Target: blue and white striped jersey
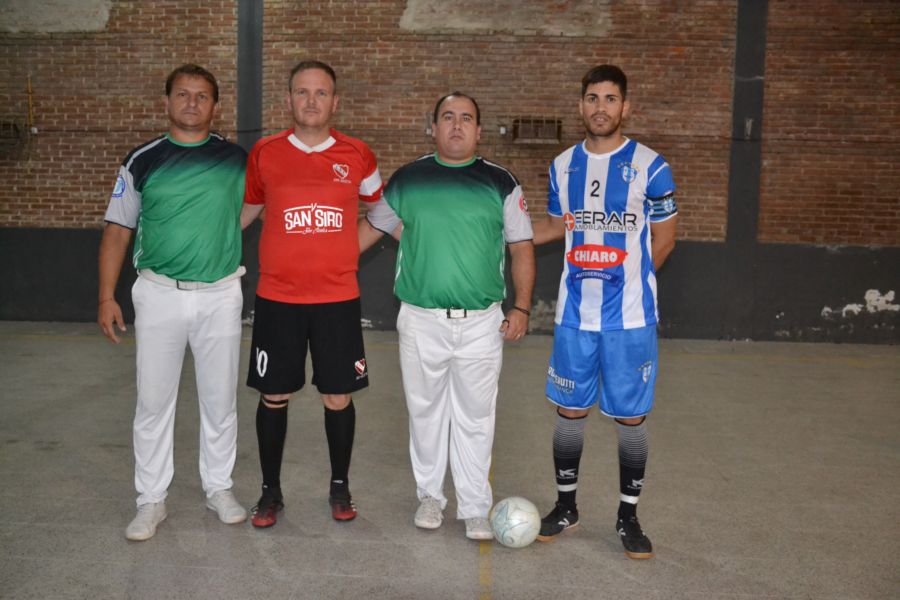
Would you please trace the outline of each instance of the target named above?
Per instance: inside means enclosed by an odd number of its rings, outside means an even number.
[[[656,281],[651,252],[650,222],[663,222],[678,213],[674,194],[675,186],[670,167],[663,157],[642,144],[628,139],[615,151],[601,155],[589,153],[582,143],[570,148],[555,158],[550,167],[548,199],[549,215],[563,218],[566,229],[565,257],[558,298],[555,321],[558,325],[592,331],[627,329],[649,326],[657,322]]]

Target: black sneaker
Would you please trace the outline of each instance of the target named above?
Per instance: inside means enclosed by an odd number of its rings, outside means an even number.
[[[625,519],[618,518],[616,526],[616,529],[625,549],[625,553],[629,558],[636,559],[647,559],[652,557],[653,555],[651,542],[644,533],[636,516]]]
[[[545,517],[541,520],[541,527],[537,539],[541,541],[553,541],[555,537],[564,531],[578,526],[579,520],[577,509],[571,509],[565,505],[557,502],[553,510]]]
[[[251,522],[254,527],[261,528],[267,528],[272,526],[276,523],[278,515],[283,511],[284,507],[283,499],[280,488],[270,488],[264,485],[262,489],[262,494],[257,504],[251,511]]]

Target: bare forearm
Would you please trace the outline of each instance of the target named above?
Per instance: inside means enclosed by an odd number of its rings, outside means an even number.
[[[358,236],[360,251],[360,253],[363,253],[379,240],[380,240],[384,233],[372,226],[370,222],[364,217],[358,221]]]
[[[673,239],[664,244],[653,241],[652,246],[652,250],[654,269],[658,271],[671,253],[675,246],[675,240]]]
[[[651,224],[651,248],[655,270],[659,270],[671,253],[675,246],[676,241],[677,219],[677,215],[665,221]]]
[[[120,342],[117,331],[125,332],[125,325],[121,309],[115,298],[115,288],[118,281],[131,236],[131,229],[111,223],[107,223],[101,242],[98,261],[99,285],[97,311],[98,315],[97,320],[105,336],[116,344]]]
[[[530,310],[535,279],[536,271],[534,252],[534,245],[530,240],[509,245],[512,262],[511,263],[511,272],[515,296],[515,305],[526,310]]]
[[[241,210],[240,217],[240,225],[242,230],[249,226],[261,213],[265,205],[261,204],[257,205],[244,203]]]
[[[98,263],[99,279],[98,302],[114,298],[114,293],[120,274],[131,236],[131,229],[110,223],[105,227],[100,247]]]
[[[555,240],[562,239],[565,233],[565,227],[562,218],[547,215],[544,219],[539,220],[532,224],[534,233],[533,244],[538,245],[550,242]]]

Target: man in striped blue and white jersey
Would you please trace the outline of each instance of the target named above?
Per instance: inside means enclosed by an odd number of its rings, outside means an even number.
[[[657,365],[657,310],[655,273],[674,248],[677,216],[674,182],[669,164],[653,150],[624,136],[621,127],[630,110],[625,73],[614,65],[603,65],[590,69],[583,78],[579,110],[586,132],[585,140],[556,157],[550,167],[547,217],[534,225],[534,244],[538,244],[565,237],[565,257],[556,311],[553,352],[549,364],[546,395],[558,407],[553,446],[558,495],[556,506],[542,521],[539,540],[548,541],[579,523],[575,499],[585,420],[590,408],[599,402],[601,412],[617,422],[620,471],[620,500],[616,529],[630,558],[651,558],[652,546],[637,520],[636,506],[643,484],[648,445],[644,421],[652,407]]]

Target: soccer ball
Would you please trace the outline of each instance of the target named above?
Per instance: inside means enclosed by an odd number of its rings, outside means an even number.
[[[512,548],[521,548],[529,545],[535,540],[539,532],[541,519],[537,509],[533,503],[522,497],[513,496],[500,501],[492,509],[489,517],[495,538],[503,545]]]

